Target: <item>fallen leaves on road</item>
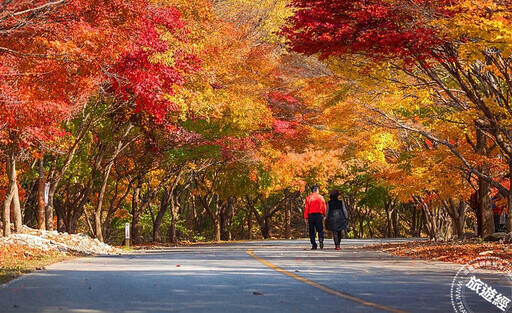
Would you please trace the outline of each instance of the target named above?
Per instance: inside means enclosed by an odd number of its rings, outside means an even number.
[[[366,246],[365,249],[382,251],[394,255],[408,257],[415,259],[433,260],[463,264],[465,264],[475,258],[483,256],[493,256],[501,258],[508,261],[512,261],[512,248],[508,245],[492,242],[488,243],[468,242],[445,242],[423,241],[418,241],[414,242],[381,244]]]

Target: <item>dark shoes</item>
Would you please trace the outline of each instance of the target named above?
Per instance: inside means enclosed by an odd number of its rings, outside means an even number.
[[[319,242],[320,249],[323,249],[324,247],[324,242],[322,241]],[[312,246],[311,250],[317,250],[317,246],[316,244]]]

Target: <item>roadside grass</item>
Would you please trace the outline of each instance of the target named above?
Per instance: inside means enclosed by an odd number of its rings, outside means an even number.
[[[0,251],[0,284],[5,283],[23,274],[42,269],[51,264],[75,258],[81,255],[53,251],[46,251],[35,249],[20,245],[9,245],[3,247]]]
[[[373,250],[377,250],[401,257],[408,257],[413,259],[432,260],[464,264],[478,257],[489,256],[498,257],[507,261],[512,262],[512,245],[495,242],[456,241],[450,242],[420,241],[415,242],[395,243],[372,245],[364,247],[364,249]]]

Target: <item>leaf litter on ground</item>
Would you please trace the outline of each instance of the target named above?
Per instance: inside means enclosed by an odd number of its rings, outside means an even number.
[[[397,243],[389,243],[366,246],[364,249],[381,251],[396,256],[407,257],[415,259],[441,261],[461,264],[465,264],[478,257],[487,256],[492,256],[500,258],[510,262],[512,261],[512,246],[498,242],[453,241],[446,242],[426,241],[413,241],[415,242]]]

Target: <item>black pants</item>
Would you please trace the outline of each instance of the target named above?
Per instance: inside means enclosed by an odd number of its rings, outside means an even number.
[[[334,243],[336,247],[340,245],[341,240],[342,236],[342,231],[333,231],[333,237]]]
[[[320,242],[323,242],[324,238],[323,227],[323,215],[319,213],[313,213],[308,215],[308,219],[309,231],[310,241],[314,249],[315,247],[316,249],[317,245],[315,239],[316,232],[318,232],[318,237]]]

